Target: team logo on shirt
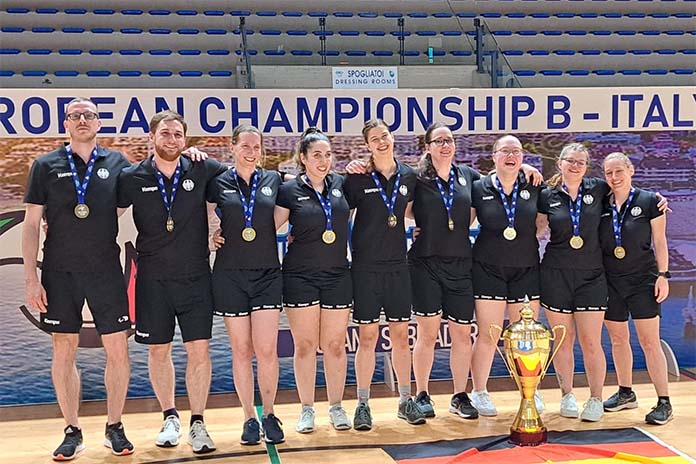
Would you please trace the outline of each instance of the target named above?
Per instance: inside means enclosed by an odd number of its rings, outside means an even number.
[[[184,190],[189,192],[193,190],[195,186],[193,180],[189,179],[185,179],[182,183],[182,187]]]
[[[273,192],[272,188],[267,186],[266,186],[261,189],[261,193],[267,196],[272,196]]]
[[[106,179],[108,178],[110,173],[109,172],[106,168],[99,168],[97,171],[97,176],[102,179]]]
[[[407,186],[402,184],[399,188],[399,193],[403,196],[407,196],[408,194],[408,188]]]
[[[630,211],[632,216],[636,217],[642,214],[642,208],[638,206],[634,206]]]
[[[530,193],[528,190],[524,190],[524,189],[520,191],[519,195],[522,199],[527,200],[530,198]]]
[[[594,198],[592,195],[588,194],[583,196],[583,201],[586,205],[590,205],[594,202]]]
[[[338,189],[333,189],[331,192],[331,194],[335,197],[339,198],[342,197],[342,192]]]
[[[467,185],[466,178],[462,176],[461,175],[458,179],[459,184],[463,186],[465,186]]]

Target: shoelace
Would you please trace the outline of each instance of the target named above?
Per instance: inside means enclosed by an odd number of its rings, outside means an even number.
[[[302,422],[311,420],[314,416],[314,412],[310,409],[304,409],[301,414],[301,419],[300,419]]]
[[[192,427],[190,432],[193,439],[196,439],[200,437],[198,436],[207,436],[207,431],[204,424],[197,424],[195,423]]]
[[[417,411],[419,411],[416,406],[414,402],[410,401],[407,401],[405,405],[405,411],[406,415],[410,415]]]
[[[283,425],[282,421],[276,416],[273,414],[269,414],[266,418],[271,420],[277,424],[275,425]]]
[[[171,427],[178,433],[180,430],[180,424],[176,421],[173,419],[167,419],[163,425],[161,431],[163,431],[168,428]]]
[[[357,411],[357,416],[359,420],[365,422],[371,419],[369,411],[366,404],[364,407],[359,407]]]

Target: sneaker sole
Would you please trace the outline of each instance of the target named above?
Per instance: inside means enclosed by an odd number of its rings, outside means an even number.
[[[159,442],[157,441],[155,442],[156,446],[166,448],[175,447],[179,445],[180,440],[178,439],[176,440],[167,440],[163,442]]]
[[[354,425],[354,427],[353,428],[358,431],[368,431],[372,429],[372,425],[366,424],[357,424],[359,425]]]
[[[119,452],[119,451],[114,450],[111,441],[105,438],[104,442],[104,446],[111,449],[112,453],[113,454],[117,456],[123,456],[132,454],[134,451],[134,449],[125,448]]]
[[[490,417],[494,417],[497,416],[497,410],[495,411],[488,411],[477,408],[475,409],[477,409],[480,416]]]
[[[479,415],[477,411],[477,414],[467,415],[463,413],[458,409],[450,406],[449,408],[449,412],[453,414],[457,415],[462,418],[472,420],[477,419]]]
[[[285,442],[285,440],[284,438],[280,440],[273,440],[265,438],[264,437],[264,442],[268,444],[276,445],[281,444]]]
[[[331,423],[331,424],[335,430],[340,431],[350,430],[353,427],[349,424],[337,424]]]
[[[315,428],[313,427],[310,428],[297,428],[295,429],[297,433],[304,434],[314,433]]]
[[[579,416],[579,412],[571,413],[565,412],[567,413],[562,412],[561,411],[560,416],[566,418],[577,419]]]
[[[406,416],[398,413],[397,416],[398,418],[403,420],[405,421],[411,425],[421,425],[426,423],[426,421],[425,417],[417,419],[418,420],[412,421],[414,420],[409,420]]]
[[[80,453],[86,449],[86,446],[83,444],[79,446],[76,449],[75,453],[69,456],[64,456],[63,454],[53,455],[52,457],[54,461],[69,461],[75,459]]]
[[[434,410],[428,411],[424,411],[419,407],[425,418],[432,418],[436,417]]]
[[[257,441],[246,441],[240,440],[240,444],[244,446],[252,446],[260,444],[260,439]]]
[[[597,418],[589,417],[581,417],[581,420],[584,422],[598,422],[602,419],[603,415]]]
[[[201,448],[197,449],[192,447],[192,449],[193,453],[198,454],[203,454],[212,452],[216,450],[216,447],[208,447],[207,445],[203,445]]]
[[[637,400],[633,402],[626,403],[612,407],[607,407],[605,406],[603,407],[604,411],[609,412],[617,412],[626,409],[634,409],[638,407],[638,405]]]
[[[673,417],[672,413],[666,420],[662,421],[651,419],[650,420],[646,419],[645,421],[647,424],[656,425],[664,425],[671,421]]]

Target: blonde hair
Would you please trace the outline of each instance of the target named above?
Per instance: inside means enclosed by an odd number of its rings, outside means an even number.
[[[565,145],[560,152],[558,160],[564,160],[570,152],[577,152],[585,154],[588,169],[591,161],[588,149],[584,144],[575,142]],[[547,182],[547,186],[554,188],[560,186],[562,182],[562,176],[560,172],[556,172]]]
[[[605,164],[609,161],[615,160],[619,160],[623,162],[628,168],[632,168],[633,164],[628,156],[621,152],[613,152],[608,155],[607,155],[603,161],[603,164]]]
[[[306,156],[309,150],[314,143],[320,141],[324,141],[330,144],[330,141],[327,136],[316,127],[309,127],[302,134],[295,151],[294,158],[295,163],[299,172],[303,173],[307,170],[301,160],[301,154]]]
[[[258,163],[259,167],[263,167],[265,164],[266,153],[264,145],[264,141],[262,132],[256,127],[252,125],[245,124],[241,124],[234,128],[231,138],[231,144],[236,145],[239,141],[239,136],[244,133],[251,133],[259,135],[261,146],[261,158]]]

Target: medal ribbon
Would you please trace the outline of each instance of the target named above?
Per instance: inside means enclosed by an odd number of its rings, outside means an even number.
[[[578,189],[577,197],[574,203],[569,193],[569,208],[570,216],[573,227],[573,236],[579,236],[579,228],[581,212],[582,204],[582,182]],[[568,193],[569,191],[566,185],[564,183],[562,186],[564,190]]]
[[[252,221],[258,182],[258,173],[256,169],[252,175],[252,181],[249,199],[248,203],[240,187],[239,180],[236,168],[234,168],[233,173],[238,190],[244,213],[245,227],[249,228],[252,227]]]
[[[71,146],[69,144],[66,148],[68,161],[70,166],[73,181],[77,196],[77,200],[78,204],[85,204],[86,192],[97,157],[97,147],[95,146],[88,161],[84,179],[80,184],[79,176],[76,167]]]
[[[181,172],[181,160],[178,164],[173,175],[171,195],[171,198],[168,198],[165,185],[164,177],[157,167],[153,157],[153,166],[155,170],[157,178],[159,190],[161,194],[168,217],[171,218],[171,212],[174,203]]]
[[[612,202],[612,220],[615,242],[617,247],[622,247],[622,227],[624,219],[632,201],[635,194],[635,188],[631,187],[629,195],[627,200],[624,206],[624,210],[622,214],[619,214],[615,201]]]
[[[401,174],[397,164],[397,173],[395,182],[391,197],[391,200],[388,199],[379,179],[375,171],[372,171],[371,176],[374,182],[377,187],[385,205],[387,206],[389,216],[393,215],[393,212],[395,207],[400,181]]]
[[[324,211],[326,218],[326,230],[331,232],[332,228],[332,207],[328,190],[328,186],[326,185],[327,197],[325,197],[315,189],[314,189],[310,180],[306,174],[302,176],[303,181],[307,183],[312,189],[316,195]]]
[[[448,184],[449,188],[449,192],[446,194],[440,179],[437,175],[435,179],[448,216],[448,220],[452,219],[451,215],[451,211],[453,203],[454,197],[454,187],[455,189],[454,181],[455,177],[454,166],[451,166],[450,171]]]
[[[511,196],[511,201],[509,204],[502,184],[496,175],[496,187],[500,194],[505,211],[507,216],[508,222],[508,226],[514,229],[516,206],[519,183],[519,179],[516,179],[513,188]]]

